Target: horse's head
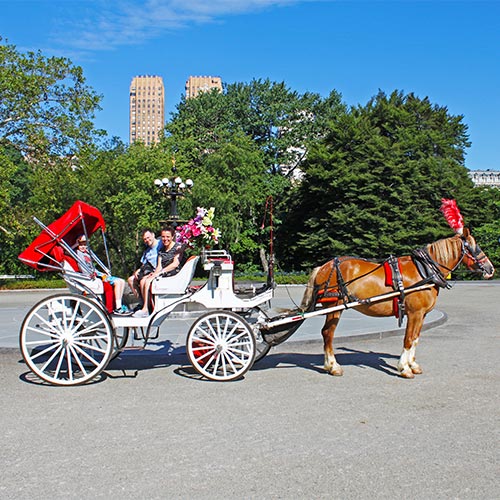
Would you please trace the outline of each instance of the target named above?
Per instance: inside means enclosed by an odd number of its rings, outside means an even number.
[[[463,233],[460,237],[461,237],[463,244],[463,253],[464,251],[463,261],[466,267],[470,270],[476,272],[481,272],[484,279],[489,279],[493,277],[495,269],[491,262],[479,246],[470,232],[467,228],[464,228]]]

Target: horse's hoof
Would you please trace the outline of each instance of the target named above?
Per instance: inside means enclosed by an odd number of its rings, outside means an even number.
[[[413,374],[418,375],[423,373],[423,371],[419,365],[413,365],[415,366],[411,366],[411,370]]]
[[[329,370],[329,374],[333,376],[343,376],[343,369],[340,367],[336,367]]]
[[[409,379],[413,379],[415,375],[414,374],[411,369],[407,369],[401,372],[400,371],[400,376],[403,378]]]

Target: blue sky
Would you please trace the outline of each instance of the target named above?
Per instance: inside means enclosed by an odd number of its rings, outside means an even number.
[[[447,107],[451,114],[464,116],[472,143],[466,158],[466,166],[471,169],[500,169],[500,1],[416,0],[335,1],[295,0],[0,0],[0,35],[23,51],[41,49],[45,56],[64,55],[82,67],[89,85],[104,97],[95,125],[128,143],[128,92],[132,76],[147,74],[162,75],[165,84],[167,118],[180,100],[187,77],[191,75],[220,76],[225,83],[246,82],[259,78],[286,83],[291,90],[316,92],[326,97],[332,89],[340,92],[346,105],[364,104],[380,90],[389,94],[395,89],[430,99],[432,103]]]

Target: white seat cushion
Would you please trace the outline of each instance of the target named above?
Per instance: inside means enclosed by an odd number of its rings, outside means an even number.
[[[168,277],[159,277],[154,279],[152,283],[152,294],[166,294],[183,295],[186,291],[194,275],[199,256],[191,256],[176,275]]]

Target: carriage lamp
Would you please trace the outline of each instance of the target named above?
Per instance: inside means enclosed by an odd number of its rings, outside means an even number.
[[[173,160],[172,174],[173,174],[171,178],[156,179],[154,183],[163,195],[170,200],[170,214],[168,222],[175,228],[179,222],[179,218],[177,210],[177,199],[184,196],[190,191],[194,184],[193,180],[188,179],[184,182],[180,176],[176,175],[176,170],[175,163]]]

